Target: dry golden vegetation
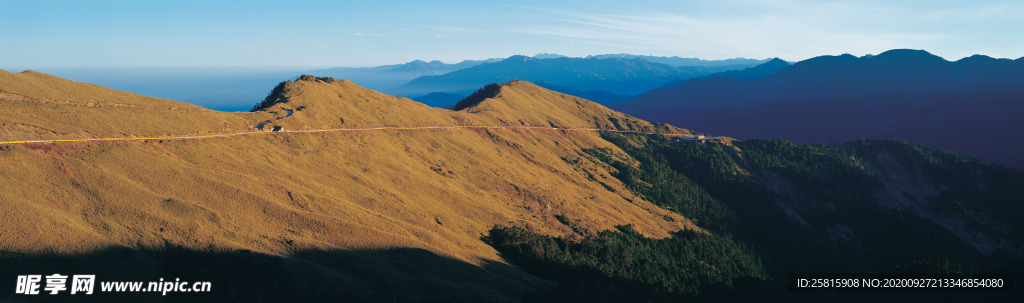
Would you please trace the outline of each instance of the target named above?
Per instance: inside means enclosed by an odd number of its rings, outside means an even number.
[[[268,126],[280,126],[292,130],[314,129],[386,127],[449,126],[524,126],[570,128],[596,128],[613,130],[689,134],[689,131],[666,125],[655,125],[609,109],[594,102],[548,90],[525,81],[515,81],[498,85],[499,89],[495,94],[470,107],[457,111],[433,108],[406,98],[387,95],[361,87],[349,81],[343,80],[325,81],[321,79],[311,79],[284,83],[283,93],[272,97],[281,102],[262,110],[274,114],[278,119],[271,120]],[[287,111],[292,111],[293,115],[287,116]]]
[[[0,70],[0,107],[4,111],[0,118],[0,141],[110,137],[162,136],[204,133],[225,133],[249,130],[255,122],[273,117],[268,113],[227,113],[210,110],[189,104],[144,96],[68,80],[49,75],[31,71],[15,73]]]
[[[485,121],[504,125],[549,126],[561,128],[594,128],[644,132],[659,132],[679,134],[689,134],[688,131],[667,125],[654,125],[645,121],[611,110],[599,104],[577,97],[548,90],[528,82],[516,80],[502,85],[495,95],[463,110],[472,117],[487,117]]]
[[[934,265],[942,271],[958,262],[982,260],[994,268],[1006,268],[1000,253],[1017,254],[1012,239],[1019,239],[1019,199],[1024,177],[1018,172],[906,142],[864,140],[839,146],[801,146],[782,141],[720,139],[681,143],[665,138],[631,133],[659,133],[675,137],[693,134],[686,129],[651,124],[578,98],[519,81],[489,85],[450,110],[427,107],[412,100],[381,94],[342,80],[306,76],[279,84],[254,113],[226,113],[76,82],[34,72],[0,72],[0,213],[0,279],[30,272],[94,272],[108,279],[139,280],[176,276],[217,282],[216,301],[496,301],[676,301],[735,283],[762,299],[760,279],[806,268],[891,269],[933,256],[949,258]],[[892,211],[890,197],[912,197],[906,192],[930,192],[939,187],[945,191],[928,201],[937,209],[963,209],[938,217]],[[932,180],[909,189],[891,188],[891,180]],[[969,222],[973,229],[949,230],[948,222]],[[837,225],[862,238],[836,237]],[[892,170],[892,158],[917,169]],[[984,242],[977,239],[1007,239],[1011,242]]]
[[[278,255],[307,250],[419,248],[474,263],[500,259],[494,250],[480,239],[494,224],[527,225],[540,232],[555,235],[571,233],[554,215],[577,219],[580,227],[597,231],[631,223],[642,234],[662,238],[679,229],[698,229],[684,218],[633,195],[610,173],[614,170],[581,150],[603,147],[622,155],[622,151],[593,132],[540,129],[450,129],[377,130],[313,133],[284,133],[195,140],[0,145],[0,232],[0,251],[77,253],[109,247],[156,248],[174,246],[215,251],[244,249]],[[170,135],[250,131],[252,125],[266,120],[289,129],[354,128],[385,126],[528,125],[572,128],[605,127],[626,130],[686,132],[666,126],[655,126],[587,101],[553,92],[522,81],[505,84],[497,95],[461,112],[431,108],[407,99],[384,95],[345,81],[299,81],[286,83],[286,101],[256,113],[222,113],[171,101],[130,94],[32,72],[16,73],[0,72],[0,88],[6,95],[0,120],[0,140],[7,141],[20,139]],[[284,109],[295,111],[285,118]]]

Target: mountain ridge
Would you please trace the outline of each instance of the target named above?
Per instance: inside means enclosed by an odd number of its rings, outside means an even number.
[[[232,114],[206,109],[192,104],[144,96],[65,79],[42,73],[30,71],[16,73],[0,70],[0,99],[4,99],[5,109],[18,114],[7,115],[0,126],[0,136],[13,140],[38,138],[47,139],[146,136],[163,135],[217,133],[246,130],[254,121],[263,118],[260,113]],[[154,118],[143,121],[143,116]]]
[[[340,67],[319,69],[305,72],[311,74],[319,76],[326,76],[353,81],[358,83],[362,86],[381,91],[393,89],[418,77],[429,75],[438,75],[482,64],[501,60],[496,58],[481,60],[464,60],[460,62],[451,64],[444,63],[438,60],[426,61],[419,59],[404,63],[361,68],[347,67]]]
[[[640,58],[578,58],[564,57],[541,59],[517,55],[495,62],[487,63],[437,76],[426,76],[415,79],[389,92],[400,95],[421,95],[433,92],[443,92],[459,94],[467,94],[488,83],[506,82],[511,80],[544,81],[584,91],[589,90],[600,90],[618,94],[637,94],[676,79],[694,77],[724,70],[722,67],[708,67],[700,66],[678,67],[657,63],[653,63]]]
[[[432,108],[409,99],[381,94],[348,81],[311,77],[284,82],[270,97],[284,99],[249,113],[202,111],[210,120],[236,121],[241,131],[266,135],[187,140],[150,140],[105,142],[12,144],[0,148],[6,192],[0,194],[0,203],[6,209],[18,209],[18,220],[6,211],[1,228],[19,236],[2,239],[1,250],[32,252],[82,252],[105,247],[159,248],[167,244],[196,249],[241,249],[282,255],[293,249],[381,248],[397,246],[419,248],[470,262],[499,259],[492,248],[479,241],[479,235],[495,224],[520,221],[555,235],[568,229],[552,216],[563,212],[579,219],[586,228],[607,229],[636,220],[642,233],[662,238],[675,230],[695,227],[684,218],[657,207],[613,184],[588,181],[587,177],[609,174],[588,159],[573,165],[561,158],[578,155],[580,148],[605,145],[594,131],[578,132],[522,128],[456,128],[393,130],[373,130],[376,125],[406,126],[499,125],[548,125],[547,120],[593,128],[593,122],[579,117],[546,115],[513,119],[515,112],[502,111],[480,114]],[[75,112],[60,110],[71,104],[53,104],[55,110],[28,122],[16,114],[0,117],[0,126],[20,125],[42,129],[78,128],[96,136],[125,136],[112,128],[109,135],[83,121],[112,120],[130,130],[149,125],[154,129],[174,123],[185,129],[207,125],[201,121],[182,121],[145,108],[96,108]],[[493,109],[511,103],[525,105],[539,100],[510,100],[531,95],[560,96],[528,83],[501,85],[501,95],[484,102]],[[283,133],[251,131],[250,127],[264,118],[286,130],[339,125],[366,129],[352,132]],[[610,111],[598,105],[564,95],[548,105],[549,110],[576,104],[594,110]],[[62,236],[43,239],[31,230],[44,227]],[[53,184],[54,191],[35,191],[33,184]],[[26,102],[0,98],[5,108]],[[169,128],[152,133],[196,133]],[[37,139],[43,136],[22,134],[17,139]],[[0,132],[0,139],[11,139],[8,132]],[[572,197],[555,194],[576,191]],[[30,226],[26,218],[39,219]],[[13,91],[7,84],[0,90]],[[124,115],[118,120],[108,115]]]
[[[158,276],[214,281],[216,298],[237,299],[236,292],[260,299],[451,301],[523,301],[616,298],[675,302],[728,287],[762,296],[783,288],[765,280],[808,269],[883,270],[929,258],[945,258],[946,267],[997,268],[1021,256],[1020,196],[1023,173],[905,142],[863,140],[839,146],[801,146],[784,141],[715,139],[698,141],[676,140],[652,133],[690,133],[674,126],[653,124],[591,102],[520,81],[492,84],[454,110],[439,109],[328,77],[303,76],[280,83],[253,112],[232,113],[51,103],[0,98],[0,105],[19,114],[0,116],[0,126],[47,130],[74,129],[97,136],[171,133],[239,126],[246,135],[208,138],[0,144],[0,225],[0,257],[2,276],[11,279],[26,269],[98,273],[105,279],[143,280]],[[66,81],[29,90],[0,88],[25,95],[76,94],[76,90],[52,91],[63,87],[93,89]],[[276,132],[248,129],[256,123],[283,128]],[[99,89],[98,103],[118,95]],[[131,102],[173,102],[142,98]],[[319,127],[352,127],[341,132]],[[0,143],[10,136],[0,131]]]
[[[274,103],[258,111],[275,113],[279,116],[289,111],[293,114],[269,121],[269,125],[295,130],[364,127],[462,126],[470,125],[483,126],[512,126],[551,127],[571,129],[600,129],[645,132],[660,132],[678,134],[689,134],[688,130],[665,125],[654,125],[614,111],[596,103],[576,97],[555,92],[525,81],[516,81],[489,84],[475,93],[458,102],[453,110],[430,107],[410,99],[383,94],[360,86],[350,81],[304,76],[295,81],[284,81],[275,90],[267,100],[288,100]],[[507,99],[504,95],[514,96]]]
[[[91,102],[95,106],[141,106],[175,108],[195,110],[201,108],[195,105],[140,95],[111,89],[91,84],[67,80],[51,75],[31,70],[15,73],[0,69],[0,84],[8,94],[20,94],[21,97],[33,100],[71,103],[78,105],[87,105]],[[75,94],[62,94],[60,90],[73,90]],[[98,96],[104,96],[106,100],[96,100]]]
[[[1005,131],[1018,125],[1022,108],[1017,96],[1024,95],[1024,81],[1014,75],[1024,74],[1024,60],[997,59],[975,56],[951,62],[922,50],[892,50],[873,56],[856,57],[849,54],[817,57],[799,62],[763,78],[748,80],[724,79],[693,79],[672,87],[654,90],[625,103],[614,105],[616,109],[647,120],[678,124],[685,121],[689,127],[713,133],[724,133],[741,138],[784,138],[800,143],[836,143],[861,138],[902,138],[937,148],[959,152],[1018,168],[1024,167],[1024,160],[1016,156],[1024,151],[1023,139]],[[990,148],[970,142],[1001,142],[1000,146]]]
[[[636,58],[640,58],[650,62],[666,64],[674,66],[732,66],[745,65],[750,66],[762,64],[769,60],[763,60],[744,58],[741,57],[729,59],[715,60],[709,60],[697,58],[684,58],[676,56],[666,57],[662,56],[638,55],[623,53],[617,54],[608,54],[587,56],[587,58],[624,58],[629,59]]]

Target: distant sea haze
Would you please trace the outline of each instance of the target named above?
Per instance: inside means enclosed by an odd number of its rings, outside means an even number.
[[[263,99],[277,83],[289,79],[295,79],[307,69],[299,68],[226,67],[182,67],[180,68],[86,68],[64,69],[42,69],[38,71],[73,80],[149,96],[185,102],[220,111],[246,111]]]
[[[303,74],[350,80],[362,86],[382,92],[413,98],[435,107],[450,105],[486,84],[517,79],[537,78],[533,82],[541,82],[568,92],[594,97],[600,102],[620,102],[677,78],[666,75],[640,80],[640,86],[627,95],[623,95],[600,91],[585,93],[585,89],[622,81],[581,83],[569,87],[555,78],[565,78],[565,75],[555,75],[561,67],[557,64],[532,67],[524,66],[493,66],[479,67],[482,72],[499,76],[473,79],[461,84],[449,81],[404,93],[397,88],[418,78],[437,76],[490,63],[496,63],[524,56],[513,56],[513,58],[497,58],[482,60],[468,60],[452,64],[435,61],[415,60],[407,63],[363,68],[340,67],[317,69],[304,68],[226,67],[134,68],[99,68],[39,69],[39,71],[74,80],[150,96],[186,102],[221,111],[242,111],[250,109],[264,98],[278,82],[294,79]],[[648,60],[663,70],[681,66],[699,66],[712,67],[707,71],[714,71],[752,66],[764,61],[754,59],[704,60],[692,58],[642,56],[626,54],[612,54],[573,59],[569,61],[615,63],[614,59],[631,59]],[[565,56],[550,54],[540,54],[532,58],[539,62],[548,62],[547,59],[572,59]],[[603,63],[598,63],[587,68],[616,72],[623,67],[600,67]],[[526,75],[541,75],[532,78]],[[437,93],[430,97],[424,96]]]

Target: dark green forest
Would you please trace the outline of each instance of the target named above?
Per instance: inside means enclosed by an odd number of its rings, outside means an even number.
[[[503,256],[534,274],[560,283],[558,293],[584,298],[656,301],[672,301],[681,298],[717,298],[726,293],[772,292],[784,296],[786,274],[816,272],[874,273],[937,273],[960,274],[1022,271],[1020,257],[1024,240],[1021,217],[1024,213],[1024,173],[987,162],[901,140],[860,140],[838,145],[799,145],[783,140],[758,140],[723,142],[674,141],[661,136],[612,133],[602,133],[603,138],[616,145],[625,155],[611,149],[589,149],[579,156],[612,166],[613,176],[633,192],[658,205],[687,217],[709,233],[681,231],[666,239],[648,239],[627,227],[591,235],[581,234],[565,238],[538,235],[523,227],[495,227],[486,238]],[[986,300],[1002,299],[982,296]]]
[[[654,239],[645,237],[628,226],[618,226],[617,231],[606,231],[580,238],[563,238],[537,235],[522,227],[494,227],[485,240],[501,251],[504,257],[523,266],[528,271],[541,277],[561,282],[558,288],[549,294],[559,298],[577,300],[584,299],[620,301],[643,301],[696,296],[713,287],[732,288],[737,281],[762,280],[767,277],[759,258],[756,254],[743,245],[724,237],[692,231],[681,231],[668,238]]]

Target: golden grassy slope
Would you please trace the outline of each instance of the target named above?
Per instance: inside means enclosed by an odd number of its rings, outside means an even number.
[[[163,99],[155,98],[107,88],[91,84],[72,81],[51,75],[30,70],[19,73],[15,73],[0,70],[0,90],[8,94],[19,95],[36,100],[42,100],[54,103],[94,106],[105,106],[155,108],[175,108],[183,110],[203,110],[199,106]]]
[[[263,110],[283,119],[272,121],[269,125],[283,126],[288,129],[368,128],[390,126],[443,126],[456,124],[455,113],[447,110],[430,107],[410,99],[388,95],[364,88],[345,80],[326,82],[316,79],[284,82],[284,93],[276,97],[286,101]],[[286,110],[294,111],[291,117],[286,117]]]
[[[563,128],[594,128],[646,132],[690,133],[689,131],[666,125],[655,125],[622,113],[614,111],[595,102],[549,90],[528,82],[516,80],[500,85],[497,92],[477,104],[461,110],[460,112],[470,113],[474,117],[493,123],[498,123],[507,125],[548,126]]]
[[[660,237],[680,228],[697,228],[683,218],[632,195],[610,173],[610,168],[580,152],[584,148],[605,147],[618,150],[595,132],[507,129],[441,129],[437,130],[389,130],[300,134],[277,134],[183,141],[32,144],[0,146],[0,218],[0,251],[77,253],[112,246],[159,248],[169,244],[197,249],[244,249],[282,255],[298,250],[413,247],[472,262],[500,259],[479,237],[495,224],[526,224],[543,233],[564,234],[571,229],[554,219],[554,214],[580,220],[581,228],[601,230],[632,223],[643,233]],[[179,103],[142,97],[133,101],[142,107],[111,107],[18,100],[2,101],[5,109],[14,108],[27,115],[3,116],[3,123],[29,129],[42,129],[68,136],[83,133],[91,135],[189,132],[206,127],[245,129],[261,119],[271,119],[285,109],[297,110],[294,115],[273,121],[292,128],[452,125],[490,125],[514,120],[541,126],[546,118],[565,127],[593,127],[586,115],[625,116],[521,81],[504,85],[499,95],[463,112],[426,107],[411,100],[380,94],[345,81],[296,81],[288,84],[288,100],[259,113],[224,113],[200,109],[174,110],[160,107]],[[3,84],[0,91],[15,91],[32,99],[75,95],[67,92],[45,92],[45,86]],[[118,93],[104,97],[102,88],[83,86],[96,91],[87,98],[125,102]],[[77,83],[54,86],[82,89]],[[541,114],[521,111],[547,110]]]
[[[0,229],[10,234],[0,239],[0,250],[72,252],[112,245],[159,247],[166,242],[193,248],[219,247],[285,254],[293,249],[417,247],[470,260],[480,257],[494,258],[493,251],[477,238],[493,224],[523,223],[556,234],[566,229],[551,216],[560,214],[583,220],[586,227],[600,230],[631,222],[655,237],[685,226],[661,219],[669,213],[631,195],[602,168],[577,153],[579,146],[607,146],[594,133],[569,137],[562,134],[512,131],[432,131],[308,134],[152,143],[129,142],[88,145],[50,145],[7,147],[0,155],[3,192],[0,196],[4,212]],[[585,169],[617,190],[614,194],[588,178]],[[583,159],[581,169],[571,166],[560,157]]]
[[[328,82],[317,79],[284,82],[284,93],[276,97],[283,101],[263,110],[277,116],[267,127],[278,126],[293,130],[341,128],[440,126],[460,125],[467,126],[539,126],[543,127],[616,129],[625,131],[658,132],[689,134],[688,130],[665,125],[655,125],[609,109],[597,103],[573,96],[551,91],[525,81],[514,81],[498,85],[498,91],[474,106],[457,111],[429,107],[411,99],[387,95],[361,87],[349,81],[339,80]],[[293,111],[292,116],[286,117],[288,111]]]
[[[351,128],[443,126],[533,126],[569,128],[596,128],[632,131],[688,134],[689,131],[665,125],[654,125],[611,110],[590,101],[548,90],[527,82],[517,81],[501,84],[496,94],[474,106],[460,111],[432,108],[409,99],[382,94],[343,80],[326,82],[315,78],[283,82],[283,92],[275,97],[283,101],[260,111],[249,113],[227,113],[210,110],[184,103],[123,92],[31,71],[12,73],[0,69],[0,104],[8,114],[0,116],[0,141],[124,137],[150,137],[248,132],[263,122],[263,131],[279,126],[287,130]]]
[[[219,133],[245,131],[258,121],[273,117],[268,113],[227,113],[210,110],[190,104],[144,96],[64,79],[50,75],[31,71],[16,73],[0,70],[0,108],[3,112],[0,116],[0,141],[80,138],[158,136],[206,133]]]

